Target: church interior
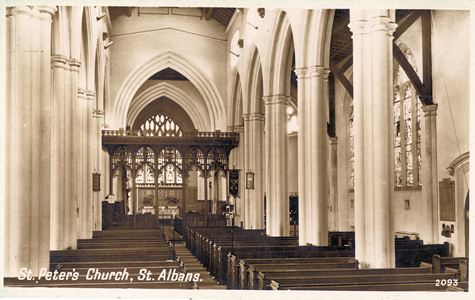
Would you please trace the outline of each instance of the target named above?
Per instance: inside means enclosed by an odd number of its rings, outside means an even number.
[[[16,6],[5,8],[5,121],[4,256],[3,274],[5,287],[44,287],[257,290],[468,291],[469,254],[469,192],[470,12],[466,10],[387,9],[303,9],[208,7],[44,6]],[[148,270],[153,280],[140,279],[144,269]]]

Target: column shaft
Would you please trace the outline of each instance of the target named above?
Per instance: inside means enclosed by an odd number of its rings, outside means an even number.
[[[356,256],[363,268],[367,267],[376,268],[394,267],[394,234],[391,204],[393,185],[390,163],[392,144],[390,126],[388,120],[391,115],[392,91],[392,34],[395,28],[393,12],[386,11],[351,11],[351,28],[353,32],[354,46],[353,50],[354,64],[353,68],[354,92],[355,142],[355,216],[356,238]]]
[[[424,200],[424,209],[427,213],[425,218],[421,218],[424,224],[421,228],[425,230],[423,238],[428,243],[438,243],[439,239],[438,190],[438,184],[437,180],[438,176],[437,169],[437,130],[436,126],[437,110],[437,104],[423,105],[424,117],[424,133],[422,137],[425,142],[421,144],[424,147],[422,160],[422,197]]]
[[[49,180],[51,156],[51,87],[50,66],[51,44],[51,17],[54,12],[54,7],[23,7],[7,8],[6,32],[7,36],[7,77],[6,90],[7,94],[6,113],[8,128],[6,135],[6,170],[7,174],[6,183],[5,264],[4,277],[16,277],[21,267],[30,268],[34,275],[38,275],[40,268],[49,266],[49,235],[50,185]]]
[[[305,245],[307,240],[306,235],[307,228],[306,221],[306,186],[305,181],[306,175],[305,171],[306,169],[305,142],[306,130],[307,132],[305,113],[306,115],[306,102],[304,101],[306,88],[305,88],[307,81],[305,77],[306,75],[306,69],[299,68],[295,71],[297,76],[298,82],[297,89],[298,87],[298,105],[297,110],[298,116],[298,145],[297,149],[298,153],[298,224],[299,245]]]
[[[266,233],[271,236],[287,236],[290,234],[289,215],[289,200],[287,178],[287,150],[288,146],[287,129],[287,116],[286,112],[289,101],[289,98],[281,95],[266,97],[266,157],[268,161],[267,172],[266,197]]]

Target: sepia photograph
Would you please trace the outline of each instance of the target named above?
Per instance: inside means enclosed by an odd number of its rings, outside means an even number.
[[[0,117],[2,121],[2,240],[1,297],[141,297],[193,299],[362,298],[374,299],[445,298],[469,299],[470,229],[475,221],[469,214],[471,109],[473,2],[422,2],[400,5],[396,2],[298,1],[187,1],[120,1],[114,2],[6,1],[2,8],[3,98]]]

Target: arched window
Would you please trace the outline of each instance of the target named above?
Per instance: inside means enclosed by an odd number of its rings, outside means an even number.
[[[143,136],[182,136],[182,131],[180,127],[176,122],[166,115],[161,113],[159,113],[151,117],[144,122],[140,127],[140,131]]]
[[[179,151],[172,147],[167,147],[160,152],[158,156],[158,164],[159,168],[158,179],[158,183],[161,185],[182,185],[183,183],[182,171],[181,167],[183,162],[182,157]]]
[[[354,189],[355,176],[354,167],[354,158],[355,154],[354,147],[354,110],[353,105],[349,105],[348,122],[348,131],[349,153],[349,169],[350,173],[349,180],[349,185],[350,189]]]
[[[136,158],[136,163],[138,167],[136,175],[136,184],[143,185],[152,185],[155,183],[154,168],[154,159],[155,155],[153,151],[150,147],[142,147],[137,151]]]
[[[418,98],[415,90],[411,83],[408,81],[403,84],[395,87],[394,92],[393,104],[394,120],[393,126],[394,142],[395,188],[419,188],[422,184],[422,171],[421,148],[421,131],[422,105]]]

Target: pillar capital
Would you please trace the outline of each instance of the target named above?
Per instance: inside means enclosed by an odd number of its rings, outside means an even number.
[[[55,6],[37,6],[38,9],[41,14],[49,14],[52,18],[57,10],[57,7]]]
[[[13,7],[7,7],[6,10],[6,17],[18,15],[20,14],[32,16],[35,14],[35,9],[34,11],[33,6],[17,6]]]
[[[336,145],[338,141],[338,137],[329,137],[329,141],[330,145]]]
[[[81,65],[81,61],[74,58],[69,58],[68,62],[69,62],[70,69],[75,72],[79,72],[79,69]]]
[[[96,94],[94,90],[86,90],[85,92],[87,100],[92,101],[96,100],[95,99]]]
[[[261,113],[251,113],[250,112],[248,121],[264,121],[265,117],[265,115]]]
[[[290,97],[289,96],[281,95],[271,95],[269,96],[263,96],[263,98],[265,105],[272,105],[281,104],[288,105],[290,101]]]
[[[294,73],[296,74],[298,80],[299,79],[304,79],[306,77],[307,73],[307,68],[301,67],[294,69]]]
[[[437,103],[434,104],[424,105],[423,104],[422,109],[424,113],[424,116],[435,116],[437,115],[437,111],[438,105]]]
[[[358,19],[360,20],[351,20],[351,21],[348,26],[351,32],[355,35],[360,35],[365,33],[365,30],[367,22],[368,21],[364,20]],[[351,16],[351,11],[350,14]]]
[[[51,61],[53,69],[54,68],[60,68],[67,69],[68,59],[68,57],[61,55],[53,54],[51,57]]]
[[[103,118],[104,114],[104,111],[99,109],[95,109],[94,111],[93,109],[93,117],[96,118]]]
[[[308,68],[308,77],[323,77],[324,73],[324,67],[319,65],[315,65]]]
[[[243,133],[244,131],[244,125],[235,125],[234,128],[233,132],[234,130],[234,132]]]
[[[93,101],[95,98],[95,91],[91,90],[83,89],[85,88],[78,87],[77,92],[78,98],[81,99],[89,101]]]

